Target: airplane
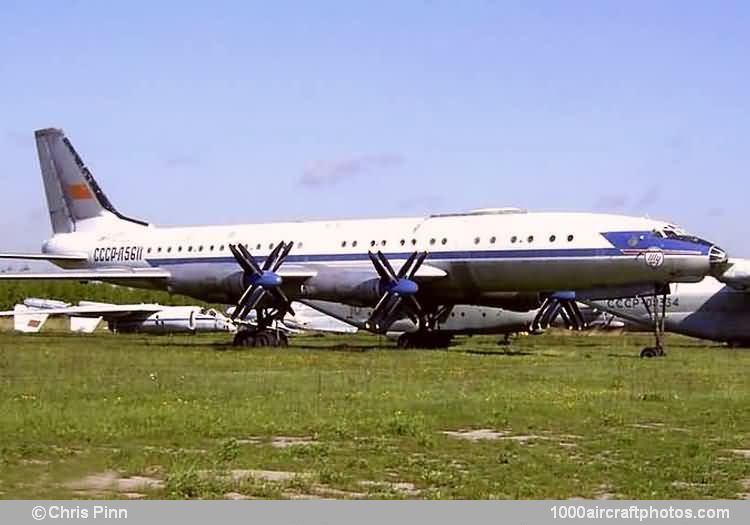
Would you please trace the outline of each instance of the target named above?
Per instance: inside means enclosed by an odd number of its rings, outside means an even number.
[[[590,305],[634,324],[636,329],[648,329],[653,323],[653,308],[664,311],[663,322],[665,330],[693,337],[728,343],[731,346],[750,346],[750,295],[747,289],[728,286],[713,277],[709,276],[697,283],[677,283],[672,285],[670,294],[661,298],[655,303],[651,297],[623,298],[586,302]]]
[[[39,254],[5,253],[0,258],[47,260],[63,269],[57,272],[2,273],[0,279],[60,279],[91,280],[171,291],[213,303],[236,304],[235,317],[244,318],[250,310],[257,312],[258,326],[240,329],[234,337],[235,345],[254,345],[260,336],[263,344],[284,344],[263,334],[273,321],[292,311],[291,299],[328,300],[358,306],[375,306],[365,328],[384,334],[397,319],[408,318],[420,325],[420,333],[427,337],[441,309],[454,304],[488,305],[522,312],[541,307],[541,319],[580,298],[594,299],[642,294],[661,295],[669,282],[698,282],[708,273],[721,275],[728,270],[725,250],[670,223],[646,218],[590,213],[531,213],[517,209],[498,208],[417,217],[273,223],[218,226],[160,227],[123,215],[114,207],[61,129],[48,128],[34,132],[53,233]]]
[[[167,306],[156,304],[127,304],[121,305],[87,301],[82,301],[75,305],[61,301],[35,298],[29,298],[9,311],[0,311],[0,317],[14,317],[14,329],[24,332],[38,332],[49,316],[62,316],[69,317],[71,331],[85,333],[94,332],[102,320],[107,322],[109,330],[116,333],[143,333],[162,334],[208,332],[236,332],[236,325],[228,318],[213,308],[204,308],[197,306]]]

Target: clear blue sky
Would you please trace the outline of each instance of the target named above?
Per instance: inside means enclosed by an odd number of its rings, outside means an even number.
[[[670,219],[725,246],[736,255],[750,256],[747,238],[750,131],[750,5],[746,2],[374,2],[158,2],[10,1],[0,11],[0,202],[1,248],[37,249],[49,228],[32,136],[34,128],[63,127],[115,205],[123,212],[161,224],[252,222],[271,220],[405,215],[493,206],[518,206],[536,210],[608,211]]]

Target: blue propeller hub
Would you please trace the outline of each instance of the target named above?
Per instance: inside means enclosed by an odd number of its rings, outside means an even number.
[[[259,275],[250,277],[250,285],[256,285],[260,286],[264,288],[270,288],[279,287],[282,283],[282,278],[277,273],[270,271],[265,271]]]
[[[406,296],[415,295],[418,291],[418,287],[417,283],[409,279],[403,278],[399,278],[393,283],[388,286],[388,291],[398,294],[402,296]]]

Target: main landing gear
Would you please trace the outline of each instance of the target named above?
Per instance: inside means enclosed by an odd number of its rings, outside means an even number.
[[[661,287],[657,285],[654,289],[654,293],[651,297],[651,302],[647,297],[641,296],[641,300],[649,315],[653,322],[653,330],[655,342],[654,346],[644,347],[640,354],[640,358],[647,358],[662,357],[666,355],[662,342],[664,331],[664,321],[666,316],[667,296],[669,293],[669,286]]]
[[[288,338],[286,334],[280,330],[268,328],[258,329],[250,329],[246,328],[238,331],[235,335],[233,341],[233,346],[238,347],[288,347]]]
[[[245,323],[240,324],[233,340],[233,346],[240,347],[288,347],[288,335],[277,325],[283,318],[286,311],[283,307],[281,309],[269,308],[260,308],[256,309],[255,324]]]

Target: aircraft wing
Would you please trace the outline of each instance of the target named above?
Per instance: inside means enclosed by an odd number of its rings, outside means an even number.
[[[0,272],[0,280],[67,280],[90,281],[112,281],[135,280],[157,280],[170,278],[171,274],[167,271],[158,269],[121,269],[103,270],[64,270],[52,272],[10,272],[4,273]]]
[[[60,261],[61,262],[83,262],[87,260],[86,254],[70,254],[62,255],[40,254],[10,253],[0,253],[0,259],[40,260],[52,262]]]
[[[30,308],[20,313],[26,314],[63,315],[85,317],[110,317],[116,314],[149,313],[155,313],[164,310],[165,306],[152,304],[127,304],[123,305],[109,304],[96,304],[98,305],[74,306],[61,308],[37,309]],[[11,310],[7,311],[0,311],[0,317],[8,317],[19,314],[18,310]]]

